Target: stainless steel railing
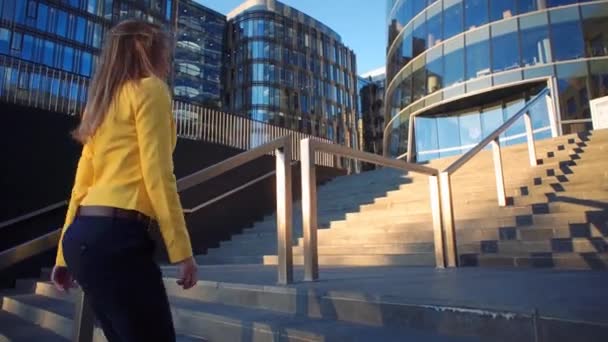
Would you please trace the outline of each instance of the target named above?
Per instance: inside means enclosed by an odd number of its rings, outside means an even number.
[[[533,167],[537,166],[536,150],[534,140],[534,134],[530,112],[530,109],[537,103],[541,101],[546,101],[545,97],[550,95],[550,89],[546,88],[540,92],[512,117],[470,150],[455,161],[440,173],[441,200],[442,216],[442,223],[445,233],[445,237],[446,259],[448,267],[458,267],[458,256],[456,238],[452,187],[451,182],[451,176],[468,162],[488,145],[492,145],[492,150],[497,191],[498,202],[499,206],[507,206],[506,196],[500,140],[500,135],[516,123],[519,119],[524,118],[530,165]]]
[[[248,150],[285,136],[292,136],[292,155],[295,161],[300,159],[299,141],[306,138],[327,142],[332,142],[323,138],[317,137],[297,131],[281,127],[216,110],[174,100],[173,106],[178,136],[184,138],[209,142],[244,150]],[[318,153],[315,161],[317,165],[333,167],[337,164],[329,154]]]
[[[89,78],[39,64],[29,62],[6,55],[0,55],[0,100],[5,102],[73,115],[80,113],[84,108]]]
[[[424,174],[429,177],[430,195],[433,223],[436,267],[445,267],[443,234],[441,220],[441,213],[439,183],[438,179],[439,171],[436,169],[406,162],[401,160],[388,158],[338,145],[321,142],[310,139],[303,139],[301,143],[302,156],[301,161],[302,211],[303,227],[305,281],[316,281],[319,277],[318,251],[317,232],[318,226],[316,180],[316,172],[314,162],[314,154],[320,151],[334,155],[401,170]]]
[[[64,200],[44,207],[12,219],[4,221],[5,222],[0,222],[0,229],[4,228],[29,219],[46,213],[57,209],[63,207],[67,205],[67,201]]]
[[[79,114],[84,110],[90,78],[39,64],[33,63],[7,55],[0,55],[0,101],[51,111],[75,115]],[[292,156],[299,161],[299,140],[306,138],[311,138],[329,142],[329,140],[290,129],[277,126],[221,111],[195,105],[180,101],[173,101],[172,105],[178,136],[182,138],[210,142],[245,150],[259,146],[287,135],[292,136]],[[335,167],[336,163],[331,156],[319,154],[316,161],[318,165]]]

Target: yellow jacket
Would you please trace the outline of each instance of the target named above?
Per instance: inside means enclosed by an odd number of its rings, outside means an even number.
[[[73,221],[79,206],[96,205],[136,210],[157,220],[171,262],[175,263],[192,256],[192,249],[176,187],[176,181],[173,171],[172,155],[176,142],[175,124],[171,112],[171,101],[168,86],[157,77],[149,77],[136,82],[125,84],[119,91],[103,122],[89,141],[85,144],[79,161],[70,201],[57,253],[56,265],[65,266],[62,249],[63,234]]]

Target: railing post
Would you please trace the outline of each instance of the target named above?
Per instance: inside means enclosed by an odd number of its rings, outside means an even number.
[[[82,291],[79,296],[76,303],[73,330],[73,342],[89,342],[93,341],[93,334],[94,330],[95,318],[94,314],[90,306],[90,303],[87,295]]]
[[[443,230],[444,228],[444,233],[445,259],[447,267],[458,267],[458,256],[456,238],[454,212],[452,194],[450,175],[448,172],[441,172],[439,177],[440,184],[441,207]]]
[[[276,153],[276,189],[277,211],[278,262],[278,283],[285,285],[293,282],[293,262],[292,229],[293,218],[292,217],[292,195],[291,148],[291,140],[285,137],[282,149],[277,149]]]
[[[441,214],[441,202],[439,186],[439,180],[438,176],[429,176],[430,194],[433,222],[434,241],[434,245],[436,264],[437,268],[446,268],[445,255],[445,247],[443,233],[443,228]]]
[[[308,138],[301,141],[300,151],[301,155],[301,174],[302,196],[302,223],[304,246],[304,281],[316,281],[319,277],[319,272],[317,242],[317,201],[316,184],[315,153],[311,138]]]
[[[492,143],[493,158],[495,171],[496,182],[498,203],[502,207],[506,206],[506,196],[504,178],[502,160],[500,143],[498,136]]]
[[[528,148],[530,163],[531,166],[537,166],[536,149],[535,150],[534,134],[531,117],[529,112],[524,113],[524,117],[526,132]]]

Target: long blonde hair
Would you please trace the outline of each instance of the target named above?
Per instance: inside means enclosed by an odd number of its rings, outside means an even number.
[[[90,84],[86,106],[82,114],[81,123],[73,133],[74,138],[84,144],[95,132],[102,123],[113,102],[114,98],[119,90],[126,82],[139,80],[146,77],[155,76],[165,80],[168,76],[170,71],[170,42],[169,35],[163,31],[159,25],[139,20],[126,20],[116,25],[107,33],[95,74]]]

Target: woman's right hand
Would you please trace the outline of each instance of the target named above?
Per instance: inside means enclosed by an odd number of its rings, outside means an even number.
[[[69,272],[67,267],[59,266],[54,266],[51,276],[51,280],[57,289],[62,292],[68,292],[70,288],[76,287],[75,281]]]
[[[198,267],[194,258],[192,257],[179,262],[179,278],[176,283],[184,288],[182,289],[189,289],[196,285],[197,281],[197,269]]]

